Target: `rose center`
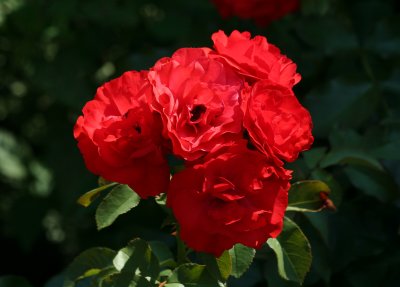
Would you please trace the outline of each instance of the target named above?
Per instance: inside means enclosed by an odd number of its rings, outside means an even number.
[[[191,116],[190,121],[193,122],[194,122],[200,119],[201,116],[205,113],[206,109],[207,108],[203,105],[196,105],[191,111]]]
[[[136,124],[134,127],[135,131],[139,134],[141,134],[141,126],[140,128],[139,124]]]

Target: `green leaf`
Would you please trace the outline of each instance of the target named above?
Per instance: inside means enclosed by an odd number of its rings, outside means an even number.
[[[303,153],[303,156],[306,163],[309,169],[313,169],[317,167],[319,163],[326,153],[327,149],[326,147],[316,147],[318,148],[313,148],[310,150]]]
[[[332,149],[333,150],[349,149],[354,151],[363,150],[365,143],[365,139],[358,133],[353,129],[346,129],[336,128],[332,130],[332,131],[329,135],[328,139]]]
[[[79,204],[85,207],[87,207],[99,196],[102,191],[107,189],[117,184],[118,183],[109,183],[111,184],[104,185],[97,188],[93,189],[79,197],[79,198],[77,201]]]
[[[362,165],[374,168],[379,170],[383,169],[380,163],[374,158],[370,154],[370,153],[362,150],[350,149],[335,149],[328,153],[320,163],[321,168],[326,168],[330,166],[341,164]]]
[[[178,265],[185,264],[183,263],[188,263],[191,261],[187,258],[188,250],[188,249],[184,241],[180,238],[179,233],[178,233],[175,238],[176,238],[177,248],[177,261]]]
[[[336,79],[323,86],[312,91],[305,99],[304,104],[309,110],[312,116],[315,125],[314,130],[314,135],[321,137],[328,135],[332,128],[336,126],[343,128],[359,127],[374,111],[379,101],[379,95],[375,88],[368,82],[353,82],[349,80],[340,79]],[[337,95],[345,95],[340,97]]]
[[[345,172],[352,184],[357,188],[362,191],[366,194],[374,197],[384,202],[386,202],[396,197],[397,190],[397,186],[392,177],[383,171],[373,169],[362,166],[349,166],[344,169]]]
[[[320,277],[328,284],[330,280],[332,274],[330,250],[327,246],[332,246],[325,243],[329,242],[329,224],[327,221],[327,213],[305,213],[304,216],[304,220],[302,220],[302,231],[306,233],[311,246],[312,246],[313,256],[312,260],[313,260],[310,273],[314,273],[314,275]],[[320,226],[323,224],[325,226]]]
[[[170,269],[164,269],[166,270],[162,270],[159,274],[160,278],[161,281],[162,278],[161,277],[167,278],[171,276],[172,274],[172,270]]]
[[[324,182],[317,180],[309,180],[305,181],[299,181],[293,184],[292,185],[289,191],[289,200],[288,204],[287,211],[310,212],[316,212],[320,211],[324,208],[329,208],[334,209],[334,205],[328,197],[330,193],[330,189]]]
[[[230,275],[232,271],[232,262],[231,257],[229,253],[230,252],[226,250],[219,258],[217,258],[210,254],[204,253],[201,254],[201,259],[202,257],[203,262],[207,267],[207,268],[214,277],[218,280],[224,282],[227,280]]]
[[[187,263],[182,265],[181,265],[173,271],[172,275],[168,278],[166,286],[171,287],[176,287],[171,284],[183,284],[181,285],[177,285],[175,286],[193,287],[219,287],[224,286],[216,280],[210,273],[204,265],[200,265],[192,263]]]
[[[118,185],[110,191],[110,192],[103,200],[99,205],[97,209],[95,214],[98,231],[112,224],[118,216],[127,212],[138,205],[140,201],[140,197],[130,188],[126,185]]]
[[[248,269],[250,266],[254,258],[256,252],[255,249],[245,246],[241,244],[235,244],[229,251],[230,257],[231,255],[232,265],[232,270],[231,275],[237,278],[241,277]]]
[[[140,239],[134,239],[125,247],[119,250],[113,261],[115,268],[122,273],[127,273],[134,279],[135,275],[139,274],[144,277],[150,277],[154,281],[156,280],[159,274],[160,270],[159,261],[150,248],[149,244],[145,241]]]
[[[93,276],[92,281],[92,286],[95,287],[99,286],[104,287],[106,287],[108,283],[111,283],[116,276],[119,276],[116,274],[119,274],[118,270],[116,270],[114,266],[109,266],[111,267],[104,268],[99,272],[95,275]]]
[[[395,160],[400,160],[400,149],[399,151],[400,141],[398,140],[387,143],[387,144],[378,147],[372,150],[371,149],[371,154],[376,157],[380,159]]]
[[[331,245],[330,238],[330,231],[331,233],[329,222],[329,218],[327,213],[305,213],[304,216],[309,222],[312,227],[317,231],[318,235],[322,240],[326,246],[330,246]]]
[[[92,276],[98,273],[103,269],[112,267],[113,258],[115,257],[116,253],[115,251],[107,248],[99,247],[94,247],[83,252],[74,259],[65,272],[65,276],[64,287],[74,287],[76,282],[81,279]]]
[[[1,276],[0,279],[0,287],[31,287],[27,280],[21,277],[14,276],[8,275],[10,276]]]
[[[99,187],[111,184],[112,183],[114,182],[110,181],[109,181],[102,177],[99,177],[98,180],[98,185]]]
[[[174,257],[171,251],[165,243],[158,241],[151,241],[147,243],[149,244],[152,251],[157,258],[160,264],[160,267],[165,268],[175,268],[177,264],[176,263],[174,259]]]
[[[110,287],[150,287],[154,286],[147,280],[143,276],[126,272],[121,272],[123,273],[119,274],[112,279],[113,283]]]
[[[284,227],[281,234],[276,238],[270,238],[266,243],[272,248],[276,255],[278,263],[278,270],[279,274],[283,279],[296,282],[302,284],[307,273],[310,270],[312,258],[310,245],[307,239],[299,227],[294,222],[287,218],[285,218]]]

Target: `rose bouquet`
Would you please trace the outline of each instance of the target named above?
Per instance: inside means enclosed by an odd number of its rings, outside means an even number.
[[[300,76],[296,71],[296,65],[263,37],[259,36],[251,38],[249,33],[235,31],[229,36],[220,31],[213,35],[214,49],[204,48],[181,48],[170,57],[160,59],[149,71],[130,71],[100,87],[94,99],[86,104],[74,128],[74,135],[89,170],[107,180],[129,185],[142,198],[167,193],[167,204],[172,210],[179,225],[179,233],[184,242],[194,250],[208,252],[217,256],[237,243],[256,248],[260,248],[268,238],[278,236],[282,229],[284,213],[287,206],[291,172],[283,167],[284,161],[294,161],[301,151],[308,149],[313,142],[311,117],[306,109],[301,106],[291,88],[300,81]],[[171,168],[167,158],[172,156],[181,159],[183,163],[182,170],[173,174],[170,181]]]
[[[98,88],[95,97],[84,106],[82,115],[77,119],[73,132],[88,169],[108,183],[82,196],[79,202],[87,207],[98,192],[117,184],[100,204],[96,212],[96,219],[99,229],[110,225],[116,217],[137,205],[140,199],[156,196],[157,202],[170,208],[168,212],[173,214],[178,242],[178,263],[172,266],[174,275],[163,276],[163,272],[146,276],[160,282],[183,283],[177,279],[181,271],[194,280],[201,270],[200,265],[185,265],[187,252],[192,250],[220,258],[216,265],[224,266],[224,277],[218,273],[218,282],[223,282],[230,275],[238,277],[247,269],[254,256],[254,248],[259,249],[266,243],[277,253],[281,268],[286,264],[279,255],[286,244],[292,249],[294,241],[302,260],[291,263],[297,271],[295,280],[302,281],[311,263],[310,247],[304,235],[294,222],[284,216],[286,210],[299,211],[317,211],[329,205],[328,187],[321,182],[309,181],[294,183],[292,197],[288,194],[292,171],[285,169],[284,163],[295,161],[301,152],[310,148],[313,142],[311,116],[299,102],[292,89],[301,79],[295,64],[262,36],[251,37],[250,33],[234,31],[228,36],[222,31],[212,34],[214,48],[181,48],[171,56],[160,59],[147,71],[129,71]],[[146,256],[138,251],[156,255],[159,250],[144,242],[135,240],[115,255],[110,268],[124,278],[125,270],[133,270],[126,259]],[[241,272],[232,270],[235,259],[240,268]],[[226,250],[240,248],[231,255]],[[142,280],[143,275],[127,280]],[[166,257],[164,252],[159,259]]]

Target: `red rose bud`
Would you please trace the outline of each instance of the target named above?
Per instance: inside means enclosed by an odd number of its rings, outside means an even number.
[[[84,158],[87,168],[93,173],[111,181],[127,184],[143,198],[156,195],[167,190],[169,182],[169,169],[161,148],[162,144],[161,129],[161,120],[158,115],[152,112],[147,103],[147,99],[152,91],[147,79],[147,72],[136,72],[132,71],[125,73],[120,77],[105,84],[98,89],[94,99],[88,102],[83,109],[83,115],[79,117],[74,128],[74,136],[78,142],[78,146]]]
[[[312,144],[314,139],[312,135],[312,120],[309,113],[298,101],[292,90],[280,85],[264,80],[256,83],[252,89],[243,90],[244,126],[247,130],[252,143],[262,152],[274,159],[279,159],[291,162],[296,160],[300,152],[309,149]]]
[[[275,46],[267,42],[267,38],[260,36],[256,36],[252,39],[249,32],[241,32],[234,30],[229,37],[222,31],[213,34],[212,39],[214,43],[214,47],[219,57],[230,65],[239,73],[245,76],[246,80],[251,84],[259,80],[267,79],[278,84],[291,88],[300,81],[301,77],[296,71],[297,66],[288,58],[280,53],[280,50]]]
[[[242,124],[243,115],[240,106],[240,92],[244,83],[242,78],[228,65],[210,57],[212,50],[205,48],[183,48],[174,53],[171,58],[164,58],[158,61],[148,74],[154,93],[149,100],[151,107],[161,115],[164,127],[163,134],[172,141],[173,153],[189,161],[196,160],[209,153],[230,145],[241,138]]]
[[[239,243],[255,248],[260,248],[269,238],[278,236],[282,229],[284,214],[287,206],[290,172],[272,164],[259,152],[249,150],[243,145],[230,147],[226,153],[222,153],[214,158],[209,156],[204,164],[199,164],[189,168],[173,176],[168,193],[167,204],[171,207],[180,227],[180,235],[182,239],[188,246],[196,251],[211,253],[218,257],[226,250],[231,248],[234,244]]]
[[[268,25],[272,21],[277,20],[286,15],[297,10],[299,7],[299,0],[213,0],[216,6],[220,13],[223,17],[236,16],[243,19],[254,19],[258,25],[263,26]]]

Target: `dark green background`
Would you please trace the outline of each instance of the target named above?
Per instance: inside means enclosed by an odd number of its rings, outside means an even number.
[[[400,286],[400,206],[399,195],[400,171],[400,2],[393,0],[302,0],[302,10],[264,28],[256,27],[253,22],[236,19],[221,19],[212,4],[205,0],[154,0],[84,0],[0,0],[0,275],[12,274],[25,277],[33,286],[40,286],[56,275],[46,287],[60,287],[60,274],[74,256],[90,246],[106,246],[119,249],[135,236],[173,242],[172,236],[160,228],[164,214],[152,200],[144,201],[132,212],[123,216],[110,228],[97,232],[93,218],[94,208],[85,209],[75,204],[79,195],[96,186],[96,178],[86,170],[72,135],[73,124],[85,102],[93,97],[96,87],[130,69],[149,69],[159,57],[170,55],[179,47],[211,46],[210,35],[220,28],[229,33],[232,29],[247,30],[265,36],[296,62],[303,79],[295,88],[295,93],[313,115],[315,141],[314,148],[289,167],[294,168],[296,179],[312,178],[325,180],[332,188],[332,198],[338,209],[336,213],[325,211],[318,214],[294,215],[311,242],[314,256],[313,267],[305,282],[305,286]],[[274,255],[265,249],[258,253],[256,261],[242,279],[230,282],[229,286],[295,286],[277,278]]]

